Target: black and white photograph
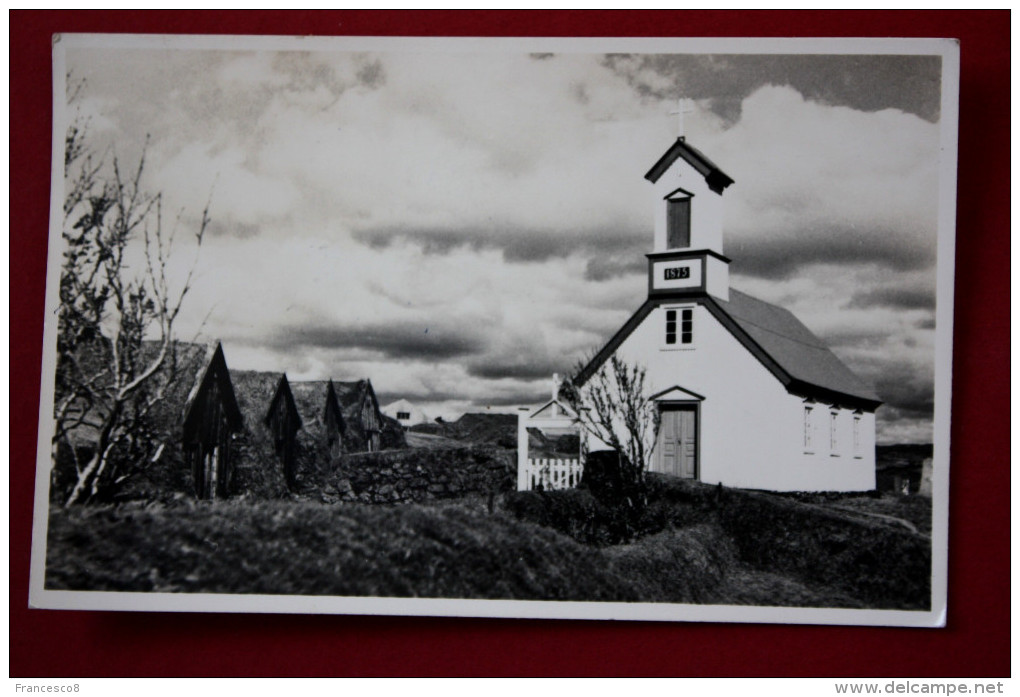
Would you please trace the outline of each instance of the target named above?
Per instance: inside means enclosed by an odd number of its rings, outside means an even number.
[[[959,48],[946,40],[284,38],[67,34],[54,39],[54,144],[44,348],[30,598],[34,608],[372,614],[941,626],[945,623]]]

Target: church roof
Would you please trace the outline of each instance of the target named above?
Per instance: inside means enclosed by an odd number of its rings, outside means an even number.
[[[821,339],[816,336],[788,310],[755,298],[731,288],[728,301],[713,299],[740,327],[752,339],[789,374],[795,383],[824,388],[833,392],[876,402],[881,401],[871,386],[859,377],[836,356]]]
[[[654,183],[662,176],[677,159],[682,158],[704,177],[710,189],[718,194],[735,181],[697,149],[687,143],[685,139],[682,137],[677,139],[674,143],[645,175],[646,179]]]
[[[728,302],[707,295],[690,299],[703,305],[792,393],[869,409],[877,408],[882,402],[872,387],[855,374],[818,338],[789,311],[730,288]],[[576,377],[577,384],[583,385],[656,307],[664,303],[675,303],[677,298],[649,298],[585,368]]]

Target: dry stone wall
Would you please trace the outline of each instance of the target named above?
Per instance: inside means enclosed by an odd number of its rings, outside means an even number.
[[[516,460],[514,451],[487,446],[458,448],[386,451],[345,455],[340,461],[335,475],[323,489],[321,497],[324,502],[342,501],[383,504],[407,503],[459,497],[470,494],[491,494],[513,490],[515,486]]]

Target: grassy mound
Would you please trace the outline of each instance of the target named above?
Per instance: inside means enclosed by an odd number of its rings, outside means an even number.
[[[312,503],[264,502],[199,504],[192,506],[138,508],[126,507],[83,508],[51,512],[46,581],[47,588],[126,591],[203,592],[365,596],[499,598],[566,600],[640,600],[638,584],[611,571],[600,554],[551,531],[498,515],[493,516],[456,506],[328,506]]]
[[[606,550],[615,559],[622,549],[632,550],[631,567],[640,567],[649,575],[656,566],[685,579],[684,593],[677,593],[663,580],[663,594],[677,601],[802,606],[928,609],[930,601],[931,540],[890,519],[873,515],[880,510],[887,516],[905,511],[922,524],[928,501],[910,501],[908,506],[866,497],[815,496],[819,504],[797,497],[729,489],[658,475],[647,475],[643,507],[611,506],[584,489],[546,492],[517,492],[506,497],[507,511],[523,520],[552,528],[584,544],[600,546],[628,544]],[[684,548],[682,557],[671,556],[677,544]],[[630,577],[631,568],[622,574]]]
[[[930,602],[931,547],[929,538],[881,521],[867,519],[846,512],[759,493],[730,491],[718,511],[718,520],[723,530],[734,540],[742,560],[756,568],[791,575],[806,582],[827,585],[860,600],[869,607],[908,609],[928,609]]]

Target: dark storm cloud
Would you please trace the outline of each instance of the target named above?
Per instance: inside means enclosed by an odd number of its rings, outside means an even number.
[[[353,233],[353,239],[374,249],[384,249],[399,241],[408,241],[420,246],[425,254],[443,255],[462,246],[473,250],[498,249],[506,262],[539,262],[554,258],[562,258],[574,253],[629,256],[639,255],[647,242],[647,230],[613,228],[572,230],[526,229],[491,224],[485,227],[473,226],[450,228],[416,228],[394,227],[362,228]],[[599,280],[609,278],[613,274],[604,274]]]
[[[425,323],[408,322],[363,326],[316,326],[312,321],[301,324],[283,327],[274,332],[261,344],[274,349],[295,352],[305,349],[359,349],[381,353],[387,358],[402,359],[440,360],[478,354],[486,349],[484,339],[459,330],[429,326]]]
[[[460,392],[427,389],[419,390],[410,389],[412,390],[390,391],[376,391],[376,395],[381,405],[385,405],[400,399],[407,399],[413,402],[433,401],[438,402],[462,400],[466,397]]]
[[[921,289],[888,287],[865,291],[855,294],[848,306],[852,308],[886,307],[904,309],[935,309],[935,295],[934,288],[925,290]]]
[[[505,378],[526,379],[535,379],[548,378],[555,373],[564,374],[570,372],[573,362],[569,357],[553,358],[547,358],[543,360],[537,360],[532,356],[521,356],[519,360],[506,362],[489,358],[484,361],[477,361],[468,365],[467,371],[470,376],[486,379],[501,379]]]
[[[599,282],[626,275],[635,274],[643,274],[647,271],[648,263],[638,249],[632,254],[622,254],[618,256],[600,256],[589,259],[586,266],[585,275],[586,280]]]
[[[827,225],[822,231],[813,225],[811,229],[785,231],[785,235],[796,238],[796,253],[792,255],[790,242],[763,231],[758,237],[746,236],[727,243],[726,254],[732,258],[731,270],[739,274],[770,279],[785,279],[804,266],[821,263],[843,265],[852,265],[872,263],[897,271],[903,271],[927,268],[936,261],[934,250],[928,245],[919,245],[912,240],[912,236],[897,231],[874,228],[864,233],[856,228],[838,225]]]
[[[478,408],[483,408],[488,406],[497,407],[517,406],[521,405],[542,403],[549,400],[549,388],[537,388],[533,390],[525,389],[483,400],[475,400],[471,403]]]
[[[659,99],[675,99],[677,95],[696,100],[709,100],[712,111],[730,123],[739,119],[742,99],[764,85],[790,85],[808,99],[833,106],[846,106],[862,111],[876,111],[892,108],[916,115],[933,123],[940,118],[941,58],[936,56],[856,55],[657,55],[612,54],[604,57],[603,64],[626,79],[639,95]],[[647,80],[646,70],[655,73],[659,79]]]
[[[915,365],[899,362],[882,366],[881,374],[873,378],[875,390],[889,408],[902,417],[932,416],[934,408],[934,386],[932,373],[920,370]],[[887,413],[882,416],[888,421],[891,415]]]

